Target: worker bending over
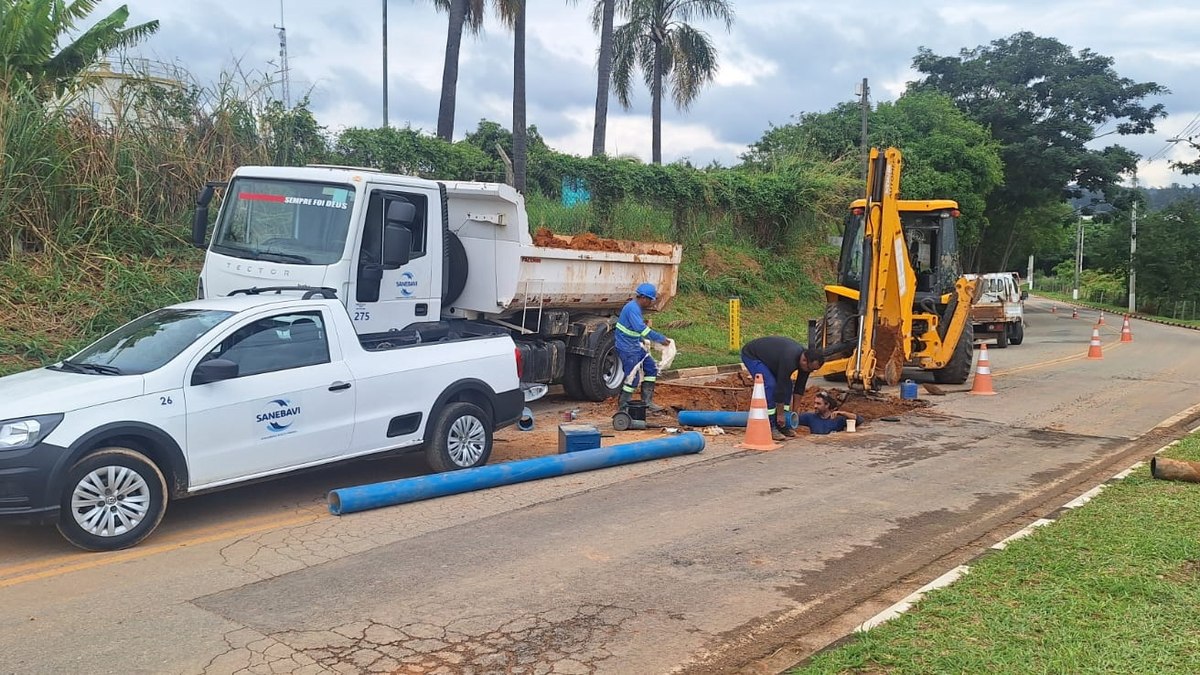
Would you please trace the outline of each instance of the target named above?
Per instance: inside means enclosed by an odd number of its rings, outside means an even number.
[[[814,404],[815,412],[807,412],[800,415],[798,425],[808,427],[812,434],[827,434],[837,431],[843,431],[847,429],[847,419],[856,419],[856,426],[864,423],[862,416],[846,411],[837,411],[838,401],[829,393],[822,391],[817,394]]]
[[[665,346],[672,343],[667,337],[649,327],[643,318],[643,310],[649,308],[656,299],[656,288],[652,283],[642,283],[636,289],[636,296],[625,305],[620,314],[616,326],[616,350],[626,377],[618,401],[618,411],[626,410],[641,379],[642,400],[650,412],[661,412],[662,408],[653,404],[654,391],[658,373],[657,364],[641,343],[647,339]]]
[[[824,365],[824,356],[818,350],[806,348],[792,339],[782,336],[765,336],[746,343],[741,350],[741,360],[751,375],[762,375],[769,407],[768,414],[776,417],[772,432],[772,438],[777,441],[796,436],[795,432],[787,426],[785,421],[787,412],[800,405],[800,398],[806,389],[809,373]],[[796,382],[790,384],[794,373]]]

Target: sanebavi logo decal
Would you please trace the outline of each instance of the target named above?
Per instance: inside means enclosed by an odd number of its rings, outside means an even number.
[[[407,297],[411,297],[414,293],[414,291],[418,284],[414,276],[411,272],[404,272],[400,275],[400,279],[395,282],[402,296]]]
[[[275,435],[286,431],[296,422],[301,410],[300,405],[294,405],[288,399],[276,399],[269,402],[257,416],[256,421],[265,425],[266,430]]]

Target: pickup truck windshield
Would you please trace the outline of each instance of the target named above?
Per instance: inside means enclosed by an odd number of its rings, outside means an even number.
[[[327,265],[342,259],[356,192],[350,185],[267,179],[236,178],[229,187],[212,246],[212,251],[240,258],[297,264]]]
[[[165,365],[212,328],[232,315],[230,311],[167,308],[158,310],[139,318],[102,338],[55,368],[72,372],[105,375],[126,375],[147,373]]]

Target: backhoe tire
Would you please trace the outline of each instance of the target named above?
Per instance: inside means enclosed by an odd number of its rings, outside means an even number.
[[[857,320],[856,311],[853,305],[845,300],[827,304],[824,315],[818,323],[816,332],[818,336],[824,336],[825,345],[834,345],[840,343],[854,343],[857,338]],[[846,381],[845,373],[832,373],[824,376],[825,381],[842,382]],[[853,353],[853,348],[833,354],[826,354],[827,359],[847,357]]]
[[[1018,322],[1011,325],[1012,330],[1008,340],[1011,345],[1018,346],[1022,344],[1024,336],[1023,322]]]
[[[964,384],[970,376],[974,352],[973,340],[974,342],[973,327],[967,324],[961,334],[952,357],[945,367],[931,371],[937,384]]]

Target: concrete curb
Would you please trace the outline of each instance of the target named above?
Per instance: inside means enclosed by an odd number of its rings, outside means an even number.
[[[912,608],[930,591],[948,586],[969,573],[971,565],[984,558],[1006,548],[1010,543],[1030,535],[1037,529],[1053,523],[1064,514],[1085,504],[1099,494],[1109,485],[1124,479],[1140,468],[1147,465],[1147,460],[1140,460],[1066,503],[1044,518],[1036,519],[1018,531],[991,546],[966,562],[951,569],[857,626],[852,632],[831,643],[781,672],[785,672],[808,662],[818,655],[840,647],[854,640],[856,636],[900,616]],[[1158,425],[1153,429],[1161,429],[1186,418],[1200,409],[1198,404]],[[1177,439],[1154,451],[1156,456],[1180,443],[1182,439]],[[1200,425],[1190,430],[1188,434],[1200,432]]]
[[[1050,297],[1031,294],[1032,297],[1037,297],[1048,302],[1057,303],[1070,307],[1078,307],[1098,311],[1102,311],[1112,316],[1125,316],[1127,313],[1130,318],[1165,325],[1193,330],[1200,330],[1200,326],[1180,323],[1170,319],[1139,313],[1115,312],[1110,309],[1087,303],[1082,303],[1075,301],[1058,300]]]

